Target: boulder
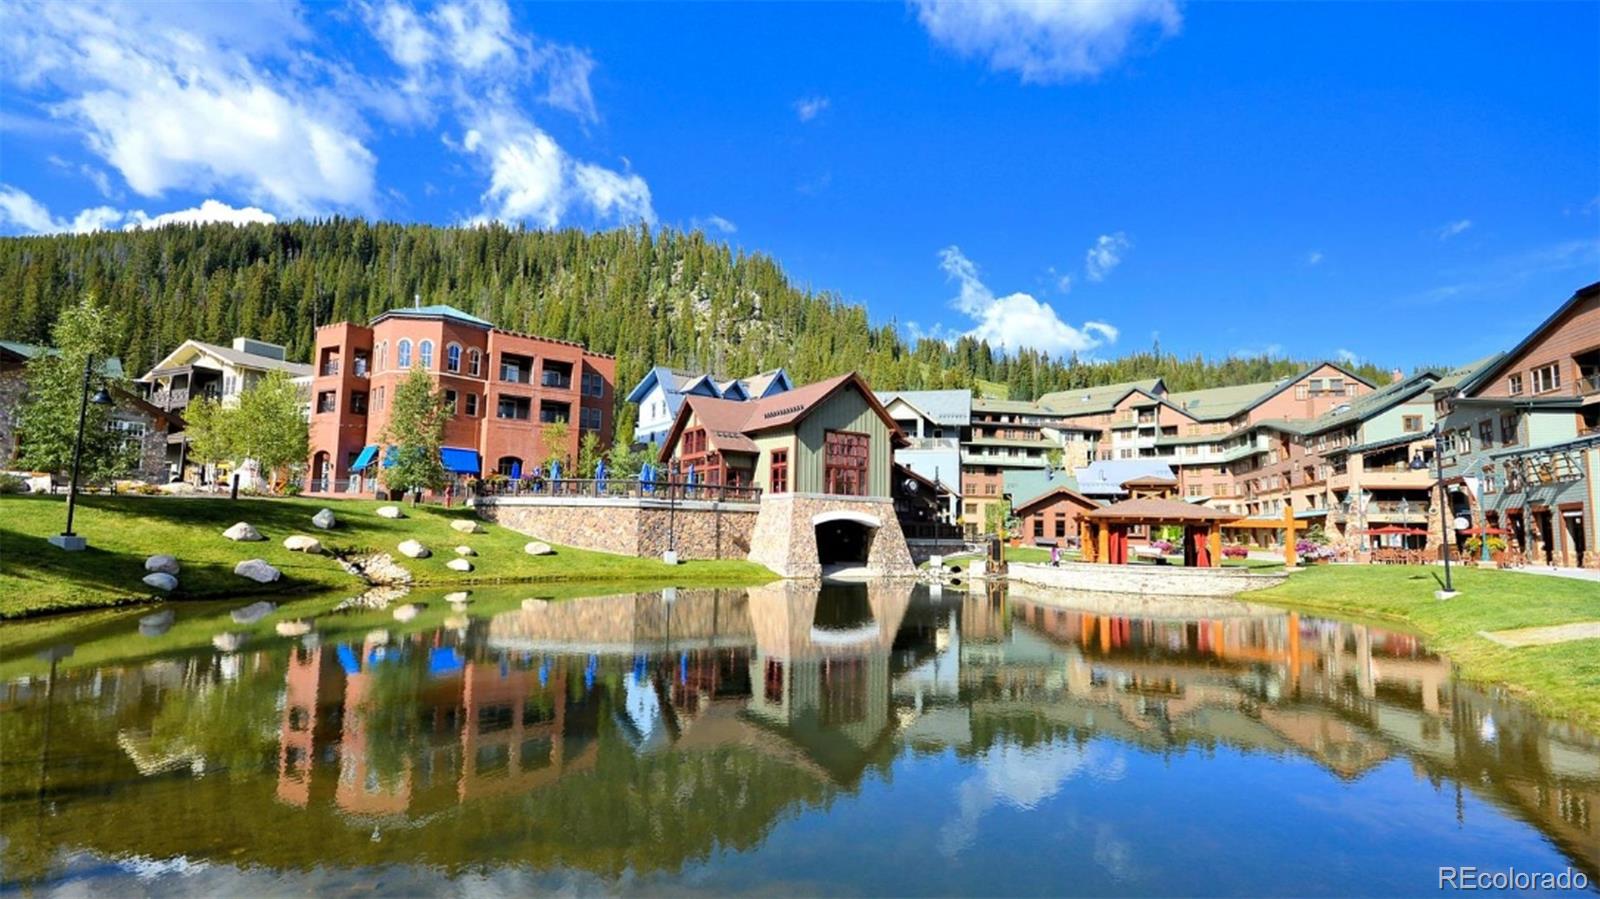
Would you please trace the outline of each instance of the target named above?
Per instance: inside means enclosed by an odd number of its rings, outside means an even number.
[[[320,542],[317,538],[304,535],[292,535],[283,541],[284,548],[288,550],[315,554],[320,553],[322,549]]]
[[[380,517],[388,519],[401,519],[405,517],[404,513],[398,506],[392,505],[386,505],[376,509],[375,514]]]
[[[280,571],[264,560],[259,558],[242,561],[235,566],[234,573],[238,575],[259,583],[268,583],[276,581],[281,577]]]
[[[260,541],[265,539],[256,528],[246,522],[238,522],[223,532],[223,536],[233,541]]]
[[[145,563],[145,570],[151,572],[157,572],[175,575],[179,573],[180,566],[177,560],[171,555],[160,554],[150,556]]]
[[[482,533],[485,531],[477,521],[469,519],[456,519],[451,522],[451,527],[456,531],[467,534],[477,534]]]
[[[474,556],[477,554],[473,547],[462,545],[456,547],[454,551],[459,556],[467,557]]]
[[[291,637],[301,637],[311,632],[311,623],[305,619],[280,621],[275,626],[276,633],[282,636]]]
[[[411,603],[407,603],[395,608],[393,612],[394,619],[400,622],[408,622],[416,618],[422,609],[422,605]]]
[[[159,485],[158,489],[164,494],[171,495],[193,495],[199,492],[194,485],[180,481]]]
[[[332,529],[336,524],[336,519],[334,513],[329,509],[323,508],[312,517],[311,521],[314,526],[320,529]]]
[[[534,541],[526,544],[524,549],[527,554],[536,556],[549,555],[555,553],[550,545],[544,542]]]
[[[444,600],[454,605],[461,604],[465,604],[471,602],[470,595],[470,591],[457,591],[449,593],[444,596]]]
[[[235,652],[245,643],[245,634],[223,633],[214,636],[212,640],[213,647],[222,652]]]
[[[473,570],[473,566],[471,562],[464,558],[456,558],[447,562],[446,566],[452,570],[460,572],[469,572]]]
[[[533,598],[527,598],[522,601],[521,606],[523,610],[530,611],[537,611],[546,608],[549,604],[548,600]]]
[[[233,621],[240,624],[252,624],[260,620],[275,610],[277,605],[268,601],[258,601],[240,609],[235,610],[230,614]]]
[[[178,587],[178,579],[171,574],[163,572],[156,572],[146,575],[142,580],[145,585],[166,592],[170,592]]]
[[[432,553],[418,541],[414,539],[409,539],[399,543],[397,548],[400,553],[406,557],[415,559],[428,558]]]

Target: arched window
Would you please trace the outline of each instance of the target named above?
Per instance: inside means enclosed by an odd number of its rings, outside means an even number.
[[[454,343],[450,343],[447,348],[446,366],[448,371],[453,373],[460,371],[461,361],[461,348],[459,344]]]
[[[387,341],[378,343],[376,358],[377,362],[375,370],[379,372],[383,371],[387,369]]]
[[[419,365],[424,369],[431,369],[433,364],[433,357],[434,345],[431,340],[422,340],[419,345]]]
[[[481,363],[482,355],[478,349],[474,348],[469,351],[468,357],[469,367],[469,375],[476,377],[481,375]]]
[[[397,368],[406,369],[411,367],[412,345],[410,339],[401,339],[397,345]]]

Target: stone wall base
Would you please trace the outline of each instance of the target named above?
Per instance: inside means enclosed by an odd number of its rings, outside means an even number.
[[[822,575],[816,538],[815,518],[835,512],[858,516],[874,525],[865,568],[868,574],[881,577],[915,576],[916,568],[890,498],[850,497],[809,494],[763,495],[751,540],[749,559],[765,566],[786,578],[814,578]]]
[[[555,544],[647,558],[658,557],[669,548],[675,548],[681,560],[746,559],[750,552],[751,534],[758,514],[755,504],[684,503],[674,508],[658,501],[607,501],[601,504],[576,498],[569,501],[512,497],[480,498],[474,507],[481,517],[531,537]]]

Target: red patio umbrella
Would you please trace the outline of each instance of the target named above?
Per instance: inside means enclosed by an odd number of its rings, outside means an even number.
[[[1457,534],[1472,536],[1486,535],[1491,536],[1508,536],[1511,532],[1503,528],[1491,527],[1482,528],[1474,527],[1456,530]]]
[[[1366,531],[1370,535],[1396,535],[1419,536],[1426,536],[1429,532],[1423,529],[1404,527],[1392,525],[1388,525],[1375,528],[1371,528]]]

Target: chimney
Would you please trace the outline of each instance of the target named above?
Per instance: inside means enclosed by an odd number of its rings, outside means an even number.
[[[1391,382],[1393,383],[1397,383],[1403,380],[1404,376],[1402,370],[1398,368],[1393,368],[1390,374]]]

